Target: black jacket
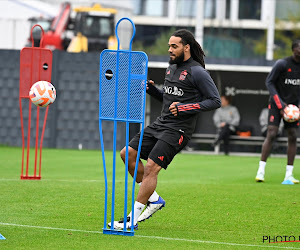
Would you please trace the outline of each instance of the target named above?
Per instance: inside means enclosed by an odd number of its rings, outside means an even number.
[[[293,104],[297,106],[300,104],[300,63],[295,62],[292,56],[282,59],[278,60],[273,67],[266,80],[266,85],[270,93],[270,101],[275,103],[279,110],[284,108],[285,104]]]
[[[213,110],[219,108],[221,103],[219,94],[214,82],[207,71],[197,62],[191,58],[179,65],[173,64],[168,67],[165,74],[165,79],[163,88],[163,92],[150,84],[147,93],[151,95],[157,99],[162,101],[163,103],[161,114],[156,120],[154,124],[167,127],[171,129],[176,130],[182,133],[190,139],[195,128],[197,115],[199,112]],[[178,115],[174,116],[169,110],[170,105],[174,102],[179,102],[176,106],[178,110]]]

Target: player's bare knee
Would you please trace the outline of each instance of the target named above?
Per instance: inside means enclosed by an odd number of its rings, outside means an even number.
[[[288,137],[288,143],[291,144],[296,145],[297,140],[296,139],[295,137]]]
[[[129,162],[136,161],[137,151],[130,147],[128,147],[128,156]],[[124,162],[126,158],[126,147],[124,147],[120,152],[120,157],[121,157]]]
[[[157,174],[155,174],[155,172],[149,167],[146,168],[146,166],[144,170],[143,180],[147,179],[148,178],[152,178],[157,176]]]
[[[148,176],[157,176],[159,172],[161,169],[161,167],[157,164],[151,160],[150,162],[148,159],[146,166],[145,164],[144,174],[144,178]]]
[[[120,156],[123,161],[125,161],[126,153],[126,147],[124,147],[120,152]]]
[[[276,138],[278,131],[278,129],[269,129],[267,134],[267,138],[272,141],[274,141]]]
[[[288,142],[291,143],[296,143],[297,139],[297,135],[296,130],[288,130]]]
[[[137,155],[137,151],[134,149],[130,147],[128,147],[128,153],[129,161],[134,161],[135,163]]]

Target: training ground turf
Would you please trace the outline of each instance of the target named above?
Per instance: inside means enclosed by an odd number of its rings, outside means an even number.
[[[166,201],[166,207],[157,213],[150,219],[140,224],[134,237],[102,235],[104,204],[104,181],[101,155],[100,151],[49,149],[43,149],[42,180],[20,180],[21,160],[21,149],[17,148],[0,146],[0,232],[7,240],[0,240],[0,249],[240,249],[287,248],[300,249],[300,242],[274,243],[263,242],[263,236],[295,236],[299,242],[300,230],[300,185],[281,185],[285,172],[286,158],[270,158],[266,170],[265,183],[256,183],[255,178],[259,159],[255,157],[213,156],[186,154],[177,155],[167,171],[162,170],[159,175],[157,191]],[[124,168],[117,155],[118,162],[116,203],[119,208],[123,200]],[[294,174],[296,178],[300,178],[300,162],[296,159]],[[123,209],[117,208],[116,219],[123,217]],[[113,154],[108,151],[107,158]],[[109,159],[107,165],[111,164]]]

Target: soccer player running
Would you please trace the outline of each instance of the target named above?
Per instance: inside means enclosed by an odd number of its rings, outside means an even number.
[[[220,97],[217,89],[209,73],[205,70],[204,53],[201,47],[194,37],[192,33],[187,30],[178,30],[169,38],[169,44],[170,64],[165,73],[165,78],[163,91],[156,88],[153,81],[147,82],[147,93],[162,102],[162,109],[161,114],[152,124],[145,128],[143,138],[141,150],[141,158],[147,161],[145,167],[140,159],[139,160],[136,181],[140,187],[133,209],[134,217],[134,228],[137,229],[137,223],[149,218],[157,211],[165,206],[165,200],[157,194],[155,190],[157,185],[157,178],[159,173],[162,168],[166,170],[174,157],[178,153],[184,148],[194,132],[198,112],[213,110],[220,107]],[[133,177],[140,135],[140,132],[129,142],[128,153],[128,170]],[[123,229],[124,223],[122,219],[114,222],[114,229]],[[125,163],[126,148],[125,146],[120,153],[122,159]],[[131,212],[127,218],[126,228],[130,228],[131,224]],[[107,224],[110,228],[111,223]]]
[[[272,145],[276,139],[278,132],[279,125],[283,115],[284,109],[288,104],[293,104],[299,107],[300,105],[300,40],[297,40],[292,43],[292,48],[293,56],[278,60],[273,67],[266,80],[266,85],[270,93],[268,123],[267,136],[262,146],[261,159],[259,163],[259,166],[256,177],[256,182],[263,182],[264,180],[266,161],[271,151]],[[284,128],[287,130],[288,136],[287,161],[286,172],[284,180],[295,184],[300,182],[293,177],[294,160],[297,148],[297,130],[299,125],[298,121],[291,123],[284,121]]]

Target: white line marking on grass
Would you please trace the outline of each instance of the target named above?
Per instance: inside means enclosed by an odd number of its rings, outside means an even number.
[[[235,246],[252,247],[260,247],[262,248],[269,247],[273,248],[274,246],[264,245],[258,245],[244,244],[236,243],[220,242],[208,241],[198,240],[179,238],[173,238],[154,236],[150,236],[136,235],[137,237],[141,237],[157,239],[165,240],[180,241],[190,242],[201,243],[213,244],[226,245]],[[292,249],[300,249],[300,248],[288,247],[283,247],[275,246],[276,247],[274,248]]]
[[[48,182],[69,182],[88,183],[104,183],[106,181],[98,179],[90,180],[70,179],[71,180],[63,179],[43,179],[39,181]],[[200,181],[193,181],[187,180],[189,181],[173,180],[160,180],[161,185],[162,184],[175,184],[173,183],[180,184],[195,184],[204,186],[209,185],[219,185],[219,183],[204,183]],[[256,182],[253,182],[251,178],[251,183],[242,183],[226,184],[222,183],[222,185],[229,186],[233,186],[231,185],[238,186],[253,186],[253,185],[257,186]],[[0,178],[0,182],[3,181],[17,181],[24,182],[24,180],[18,179],[10,179]],[[125,183],[124,179],[123,178],[121,179],[116,179],[116,183]],[[132,182],[129,178],[128,183],[132,186]],[[281,182],[277,182],[279,183],[271,184],[270,183],[267,185],[277,185]],[[110,184],[113,182],[110,180],[108,180],[108,184]],[[281,185],[282,187],[286,185]]]
[[[103,232],[100,231],[92,231],[76,229],[67,229],[63,228],[47,227],[40,226],[26,225],[18,224],[8,223],[4,223],[0,222],[0,225],[7,226],[23,227],[30,228],[44,229],[51,230],[69,231],[79,232],[88,233],[94,233],[98,234]]]
[[[67,180],[61,179],[56,179],[58,180],[54,179],[43,179],[43,181],[51,181],[66,182],[99,182],[103,183],[102,182],[104,183],[104,180],[80,180],[76,179],[78,180],[74,179]],[[109,184],[109,181],[108,182]]]
[[[135,235],[135,237],[144,238],[148,238],[160,240],[175,241],[179,241],[196,243],[215,244],[224,245],[237,246],[250,247],[265,248],[269,248],[290,249],[300,249],[300,248],[290,247],[283,247],[277,246],[271,245],[273,246],[267,245],[259,245],[243,244],[237,243],[219,242],[209,241],[197,240],[181,238],[174,238],[155,236],[139,235]],[[63,228],[47,227],[39,226],[27,225],[8,223],[0,222],[0,225],[7,226],[24,227],[29,228],[33,228],[51,230],[70,231],[74,232],[91,233],[98,234],[102,234],[102,231],[94,231],[75,229],[69,229]]]
[[[21,179],[7,179],[1,178],[0,181],[17,181]]]

